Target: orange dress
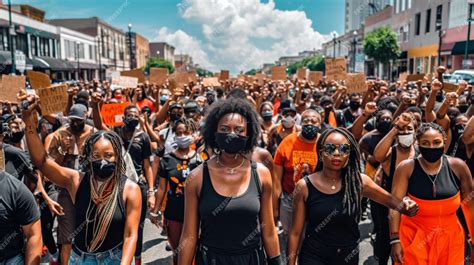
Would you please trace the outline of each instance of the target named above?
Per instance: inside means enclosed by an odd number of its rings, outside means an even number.
[[[423,200],[410,195],[408,196],[419,205],[419,211],[416,216],[410,217],[402,215],[400,225],[399,233],[401,244],[403,248],[403,265],[460,265],[464,264],[464,242],[465,234],[456,214],[456,212],[461,204],[461,197],[459,191],[457,194],[449,198],[437,200]]]

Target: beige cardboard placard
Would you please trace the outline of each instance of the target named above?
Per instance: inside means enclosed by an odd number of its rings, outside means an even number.
[[[264,84],[265,77],[266,78],[267,78],[265,74],[261,73],[256,73],[255,77],[257,82],[259,86],[263,86]]]
[[[408,75],[406,79],[407,82],[416,82],[420,80],[424,81],[425,74],[410,74],[412,75]]]
[[[230,79],[230,72],[227,70],[221,70],[219,78],[219,81],[226,81]]]
[[[287,80],[286,69],[286,67],[284,66],[275,66],[273,67],[272,68],[272,80]]]
[[[121,76],[133,77],[138,78],[138,83],[144,83],[146,79],[144,74],[142,70],[143,69],[132,69],[134,70],[122,71],[120,73]]]
[[[29,82],[30,86],[34,89],[38,89],[50,87],[51,85],[51,81],[48,75],[41,72],[33,71],[27,71],[27,75]]]
[[[314,84],[318,84],[319,82],[323,80],[323,72],[319,71],[310,71],[309,74],[309,81],[313,82]]]
[[[305,80],[307,77],[307,69],[304,67],[300,68],[298,68],[297,71],[297,79],[300,80]]]
[[[346,79],[347,71],[347,63],[345,58],[338,58],[334,59],[330,58],[325,60],[325,64],[327,80],[333,80],[337,81],[344,80]]]
[[[408,76],[408,73],[406,72],[402,72],[404,73],[400,73],[398,81],[403,82],[401,81],[406,81]]]
[[[68,84],[59,84],[57,85],[53,85],[47,88],[38,89],[36,91],[40,99],[40,106],[42,111],[42,115],[52,114],[65,111],[67,106],[68,100],[68,94],[67,92],[68,88]]]
[[[13,103],[17,103],[18,102],[17,95],[20,91],[25,89],[25,76],[17,76],[3,75],[2,77],[0,91],[0,101]]]
[[[111,84],[117,86],[124,88],[136,88],[138,84],[138,78],[134,77],[122,76],[113,76],[112,79]]]
[[[346,75],[347,85],[347,91],[349,94],[352,93],[362,93],[367,91],[366,80],[365,74],[363,73],[350,73]]]
[[[169,73],[168,68],[150,68],[150,83],[153,84],[160,86],[164,84],[168,78]]]
[[[176,89],[183,89],[185,85],[187,85],[189,82],[189,76],[187,72],[176,72],[174,73],[168,77],[169,83],[170,81],[170,88],[173,92]]]
[[[189,81],[194,83],[195,85],[198,81],[197,76],[197,74],[195,70],[188,72],[188,77]]]
[[[240,81],[245,81],[246,80],[246,76],[244,75],[238,75],[237,80]]]
[[[442,89],[446,92],[456,92],[458,88],[458,85],[457,84],[447,83],[443,83],[443,85]]]
[[[203,86],[205,87],[209,87],[214,86],[212,87],[217,87],[221,86],[221,84],[218,79],[217,77],[210,77],[208,78],[204,78],[203,81]]]

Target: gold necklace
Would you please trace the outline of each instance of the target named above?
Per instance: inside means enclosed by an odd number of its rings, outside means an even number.
[[[219,158],[219,156],[218,154],[216,161],[217,165],[226,169],[226,173],[231,174],[229,175],[233,175],[235,174],[237,169],[243,166],[244,163],[246,158],[242,157],[242,162],[237,167],[231,168],[226,166],[222,164]]]

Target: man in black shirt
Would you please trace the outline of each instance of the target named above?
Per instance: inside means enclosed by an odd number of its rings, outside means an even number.
[[[362,115],[363,110],[360,108],[361,104],[361,98],[360,94],[356,93],[354,93],[350,95],[350,100],[349,107],[345,108],[343,111],[344,118],[345,122],[345,127],[347,128],[351,126],[360,115]]]
[[[39,264],[42,247],[42,242],[40,218],[40,214],[35,200],[32,194],[22,182],[4,171],[0,171],[0,264]],[[26,237],[26,244],[25,253],[21,253],[24,246],[23,237]]]

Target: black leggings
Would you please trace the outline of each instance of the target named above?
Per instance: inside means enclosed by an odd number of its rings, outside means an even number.
[[[389,212],[388,208],[384,206],[373,201],[369,201],[371,202],[371,211],[374,224],[374,230],[376,234],[374,245],[374,255],[377,257],[379,265],[386,265],[390,257],[391,248],[390,243],[390,238],[389,223],[388,216]]]
[[[55,217],[50,210],[43,198],[42,197],[40,201],[41,227],[41,231],[44,245],[46,246],[51,254],[55,254],[58,250],[55,240],[53,236],[53,231],[54,219]],[[54,200],[57,201],[57,191],[52,192],[47,194]]]
[[[142,199],[142,206],[140,220],[138,232],[137,244],[136,246],[135,257],[140,257],[142,252],[143,244],[143,238],[144,222],[146,217],[147,209],[147,186],[145,182],[140,181],[137,183],[139,186],[141,191]]]
[[[261,246],[245,253],[238,255],[230,255],[220,254],[210,250],[206,247],[201,245],[198,248],[196,255],[195,265],[219,265],[223,264],[228,265],[266,265],[267,263],[265,254]]]
[[[360,246],[356,245],[351,247],[338,247],[322,246],[318,247],[317,253],[314,253],[314,249],[311,253],[302,249],[299,255],[298,260],[298,265],[358,265],[359,259],[359,247]]]

